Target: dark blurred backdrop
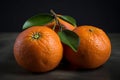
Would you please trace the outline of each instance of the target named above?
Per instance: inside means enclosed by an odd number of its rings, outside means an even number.
[[[93,25],[102,28],[104,31],[109,32],[120,32],[119,28],[120,22],[120,18],[119,14],[120,9],[119,2],[116,0],[3,0],[3,1],[1,0],[0,5],[0,15],[1,13],[0,22],[0,32],[18,32],[22,31],[22,26],[27,19],[32,16],[39,13],[49,13],[50,9],[52,9],[57,13],[63,14],[65,15],[69,15],[73,17],[77,20],[77,25]]]

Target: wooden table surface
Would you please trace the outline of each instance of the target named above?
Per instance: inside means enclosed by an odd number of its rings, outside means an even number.
[[[67,69],[67,68],[64,62],[61,63],[59,67],[52,71],[45,73],[32,73],[27,71],[20,67],[19,67],[14,58],[13,53],[13,48],[14,42],[18,34],[19,33],[0,33],[0,80],[120,80],[120,33],[109,33],[108,35],[110,38],[112,45],[112,51],[110,59],[101,67],[94,70],[73,70]]]

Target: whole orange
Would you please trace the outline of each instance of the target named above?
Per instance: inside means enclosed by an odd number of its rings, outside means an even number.
[[[110,40],[105,32],[99,28],[93,26],[83,25],[85,26],[80,26],[76,28],[73,30],[80,38],[80,42],[79,47],[77,52],[74,52],[70,47],[66,46],[65,47],[65,56],[70,63],[75,66],[79,68],[92,69],[97,68],[102,65],[109,59],[111,52],[111,44]]]
[[[52,70],[57,67],[61,60],[63,55],[63,48],[60,40],[58,36],[54,31],[49,28],[45,26],[34,26],[32,27],[27,29],[20,33],[16,39],[14,46],[14,55],[17,62],[20,66],[32,72],[46,72]]]

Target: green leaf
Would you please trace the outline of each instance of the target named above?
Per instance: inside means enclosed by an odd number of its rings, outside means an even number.
[[[73,17],[65,15],[59,15],[58,17],[68,22],[74,26],[76,26],[76,21]]]
[[[78,35],[72,31],[68,30],[64,30],[60,32],[58,32],[58,34],[62,42],[70,47],[76,52],[77,52],[80,40]]]
[[[22,28],[24,29],[28,28],[32,26],[41,26],[53,21],[54,17],[49,14],[46,14],[45,13],[41,14],[35,15],[30,18],[26,21],[25,22]]]

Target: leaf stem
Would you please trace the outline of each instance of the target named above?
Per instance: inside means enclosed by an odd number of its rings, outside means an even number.
[[[60,26],[59,29],[61,32],[62,30],[62,26],[57,18],[57,14],[51,9],[50,11],[54,17],[56,24]],[[55,28],[57,26],[54,26],[54,30]]]

